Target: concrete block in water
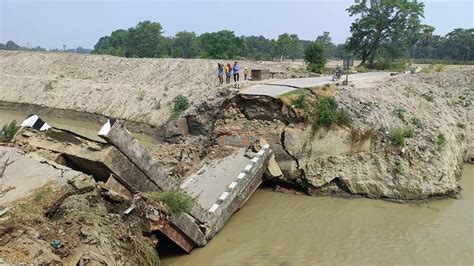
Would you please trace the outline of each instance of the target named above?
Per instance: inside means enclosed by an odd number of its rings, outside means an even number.
[[[151,155],[133,136],[117,119],[110,118],[104,125],[99,132],[99,136],[106,140],[107,142],[112,144],[128,157],[138,168],[142,170],[145,175],[162,190],[169,190],[177,188],[177,182],[171,177],[170,177],[162,167]]]

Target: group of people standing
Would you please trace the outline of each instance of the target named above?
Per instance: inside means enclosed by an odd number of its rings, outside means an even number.
[[[219,82],[222,84],[224,83],[224,74],[226,78],[226,83],[230,83],[231,79],[232,75],[233,76],[234,82],[238,82],[240,79],[240,68],[237,62],[235,61],[233,67],[229,62],[225,65],[220,63],[218,63],[218,67],[217,71],[218,77]],[[247,68],[245,68],[244,71],[244,80],[247,80],[248,72]]]

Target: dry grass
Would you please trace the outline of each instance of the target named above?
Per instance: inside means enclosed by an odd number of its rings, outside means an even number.
[[[335,85],[331,84],[326,84],[323,86],[314,87],[312,90],[312,94],[313,94],[317,97],[333,97],[335,94],[337,88]]]

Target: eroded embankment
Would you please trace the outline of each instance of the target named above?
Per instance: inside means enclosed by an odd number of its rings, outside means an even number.
[[[471,68],[456,68],[434,74],[400,75],[378,84],[368,83],[353,86],[323,87],[275,99],[263,97],[249,97],[240,95],[227,103],[225,110],[215,126],[215,133],[220,144],[241,146],[261,136],[269,142],[284,173],[281,181],[304,188],[311,195],[335,193],[398,200],[420,200],[442,196],[456,196],[460,190],[458,181],[464,156],[472,142],[472,97],[473,73]],[[318,113],[314,111],[320,99],[330,96],[336,99],[340,107],[352,115],[351,124],[344,126],[318,126]],[[303,102],[298,95],[304,95]]]

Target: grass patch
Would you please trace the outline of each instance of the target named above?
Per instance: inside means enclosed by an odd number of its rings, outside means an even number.
[[[444,71],[445,66],[440,64],[434,64],[436,65],[430,64],[428,67],[422,68],[421,72],[424,73],[431,73],[435,72],[438,73]]]
[[[424,127],[421,121],[421,120],[416,117],[413,117],[411,120],[411,122],[415,127],[419,129],[423,129]]]
[[[172,111],[172,115],[173,117],[177,117],[189,107],[189,101],[187,97],[182,95],[178,95],[174,100],[174,103]]]
[[[402,163],[401,165],[401,161],[397,160],[396,159],[395,164],[392,171],[393,171],[394,174],[398,175],[402,175],[404,173],[404,169]]]
[[[333,97],[323,97],[316,103],[315,110],[313,116],[313,128],[328,127],[335,125],[344,126],[349,126],[351,122],[351,116],[346,110],[338,108],[338,105],[336,101]]]
[[[298,89],[291,91],[280,96],[279,98],[287,105],[292,106],[292,108],[295,108],[302,109],[306,110],[307,106],[306,99],[308,92],[306,89]]]
[[[374,128],[370,128],[362,132],[352,129],[351,132],[351,139],[352,143],[356,144],[358,143],[362,143],[369,140],[372,142],[370,143],[374,143],[376,142],[378,138],[377,136],[377,132]]]
[[[406,138],[412,138],[414,135],[414,130],[411,128],[405,128],[403,129],[398,127],[396,128],[395,128],[391,131],[392,139],[397,144],[402,146],[405,145]]]
[[[8,124],[3,125],[3,126],[0,133],[0,142],[10,142],[11,140],[19,129],[20,129],[20,126],[18,125],[16,120],[14,120]]]
[[[420,95],[425,98],[428,102],[433,102],[434,100],[434,95],[432,90],[430,90],[427,92]]]
[[[169,190],[171,191],[166,191],[159,193],[154,193],[150,194],[150,198],[158,202],[160,202],[166,205],[172,213],[177,214],[183,213],[185,212],[189,212],[196,203],[197,199],[192,197],[185,192],[180,190]]]
[[[402,60],[404,59],[396,60],[384,59],[382,60],[376,61],[371,68],[374,68],[378,70],[382,70],[397,71],[397,72],[404,71],[409,69],[411,65],[407,60]]]
[[[403,121],[405,120],[404,114],[406,111],[406,109],[402,108],[395,108],[393,112],[397,117]]]
[[[437,140],[436,143],[438,147],[438,150],[442,150],[445,147],[446,143],[446,139],[444,134],[442,133],[441,133],[437,136]]]
[[[158,255],[155,249],[153,246],[142,239],[137,239],[134,237],[130,237],[132,240],[132,244],[134,251],[135,255],[139,258],[139,265],[153,266],[160,265],[161,265]]]

